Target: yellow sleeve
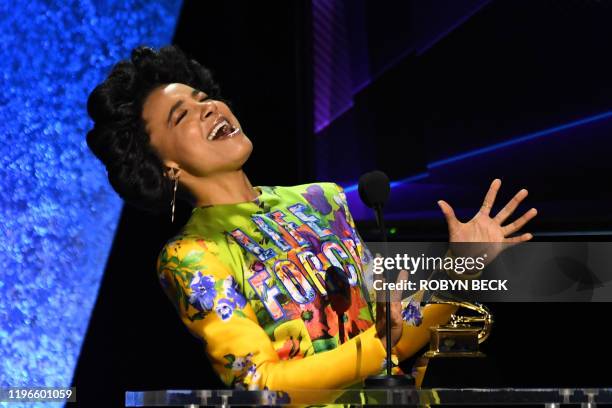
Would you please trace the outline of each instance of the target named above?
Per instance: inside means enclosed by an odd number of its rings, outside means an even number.
[[[317,389],[339,389],[361,381],[366,377],[381,372],[386,353],[381,341],[376,335],[374,326],[332,350],[318,353],[300,359],[280,360],[267,333],[259,325],[255,314],[237,286],[230,270],[196,240],[187,238],[174,240],[165,245],[157,259],[157,271],[161,284],[190,333],[204,342],[207,355],[215,371],[226,385],[250,390],[265,389],[288,391],[294,389],[310,390]]]

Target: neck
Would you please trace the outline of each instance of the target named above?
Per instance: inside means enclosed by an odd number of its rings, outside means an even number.
[[[253,187],[243,170],[239,170],[210,176],[201,179],[197,179],[188,187],[192,196],[192,204],[197,207],[215,205],[240,203],[254,200],[259,194]]]

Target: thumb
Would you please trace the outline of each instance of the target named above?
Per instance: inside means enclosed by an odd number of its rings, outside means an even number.
[[[443,200],[439,200],[437,203],[444,215],[449,226],[456,221],[456,219],[454,211],[450,205],[446,202]]]

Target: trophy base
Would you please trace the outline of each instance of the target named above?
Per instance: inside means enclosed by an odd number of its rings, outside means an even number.
[[[483,354],[478,358],[473,352],[466,356],[454,355],[446,356],[441,355],[431,358],[424,357],[422,361],[421,370],[418,385],[423,388],[454,388],[458,387],[469,388],[492,387],[501,386],[501,382],[499,374],[493,362]]]
[[[400,387],[404,388],[409,387],[415,388],[415,378],[405,375],[379,375],[377,376],[373,376],[367,377],[364,381],[364,385],[366,389],[390,388],[395,387]]]

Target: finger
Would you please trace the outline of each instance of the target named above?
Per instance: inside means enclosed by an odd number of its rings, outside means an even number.
[[[391,296],[390,298],[391,302],[401,302],[402,296],[402,292],[404,291],[397,289],[391,291]],[[400,270],[397,277],[396,282],[398,284],[403,281],[407,280],[409,276],[409,272],[406,270]]]
[[[440,200],[437,202],[440,208],[444,215],[448,225],[450,226],[458,222],[458,221],[452,208],[448,203],[443,200]]]
[[[401,324],[402,320],[401,314],[402,312],[402,307],[401,303],[397,302],[395,302],[391,304],[391,313],[392,317],[391,320],[393,324],[394,322],[393,326],[397,325],[398,323]]]
[[[500,225],[511,215],[518,206],[523,199],[528,196],[528,192],[526,189],[522,189],[510,200],[498,214],[494,217],[494,221]]]
[[[510,245],[507,246],[510,247],[522,242],[524,242],[532,239],[533,235],[530,233],[525,233],[515,237],[507,238],[503,242]]]
[[[525,224],[537,215],[537,209],[533,208],[526,212],[519,218],[513,222],[503,227],[502,226],[503,235],[506,236],[514,233],[521,229]]]
[[[482,205],[479,212],[485,215],[489,215],[491,209],[493,205],[500,187],[501,185],[501,179],[496,178],[492,183],[486,195]]]

